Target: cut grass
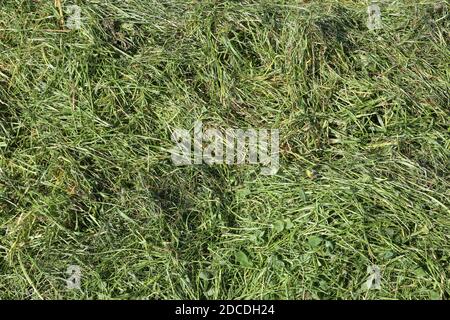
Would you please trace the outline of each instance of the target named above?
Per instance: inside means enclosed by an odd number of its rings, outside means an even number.
[[[58,1],[0,0],[0,298],[7,299],[146,299],[447,299],[450,293],[449,126],[449,2],[406,0],[380,3],[384,29],[373,32],[366,29],[367,3],[360,1],[156,1],[150,0],[61,2],[62,8],[75,3],[82,9],[82,29],[73,31],[62,28]],[[281,168],[276,176],[261,176],[259,166],[174,166],[167,151],[173,144],[169,136],[175,128],[190,128],[199,120],[210,126],[224,128],[275,128],[280,130]],[[368,265],[379,265],[382,275],[381,290],[363,290]],[[67,290],[65,281],[69,264],[82,267],[81,290]]]

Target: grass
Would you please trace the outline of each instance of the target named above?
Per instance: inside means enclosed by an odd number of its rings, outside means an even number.
[[[448,299],[450,294],[450,170],[449,85],[450,81],[449,6],[447,1],[405,0],[380,2],[384,29],[371,31],[367,27],[367,1],[296,1],[292,0],[234,1],[153,0],[99,1],[0,0],[0,299]],[[261,176],[259,166],[202,165],[175,167],[170,159],[171,133],[175,128],[190,128],[200,119],[206,125],[222,128],[276,128],[280,130],[280,169],[275,176]],[[60,17],[70,3],[81,6],[82,28],[68,31],[61,23],[68,16]],[[381,290],[363,290],[368,266],[378,265],[382,275]],[[70,264],[82,268],[81,290],[67,290],[65,281]]]

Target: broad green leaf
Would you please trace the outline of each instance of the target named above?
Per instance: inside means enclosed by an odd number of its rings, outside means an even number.
[[[308,244],[312,247],[314,248],[320,245],[322,241],[322,238],[317,236],[310,236],[308,239]]]
[[[239,251],[235,253],[235,257],[237,262],[242,266],[247,267],[251,267],[252,265],[251,261],[249,259],[246,254],[242,251]]]
[[[284,229],[284,222],[281,220],[277,220],[277,222],[276,220],[273,226],[274,228],[277,232],[282,232]]]

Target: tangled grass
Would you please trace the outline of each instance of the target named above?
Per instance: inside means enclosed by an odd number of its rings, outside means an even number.
[[[449,64],[449,5],[447,1],[405,0],[380,2],[383,29],[368,31],[366,1],[232,0],[150,0],[92,1],[0,0],[0,299],[442,299],[447,299],[450,293]],[[196,120],[220,128],[276,128],[280,130],[280,169],[275,176],[260,176],[258,166],[174,166],[170,158],[171,132],[177,128],[190,128]],[[82,26],[78,31],[64,28],[65,9],[70,3],[81,7]],[[382,275],[381,290],[364,290],[368,265],[379,265]],[[67,266],[76,264],[82,268],[81,290],[66,289]]]

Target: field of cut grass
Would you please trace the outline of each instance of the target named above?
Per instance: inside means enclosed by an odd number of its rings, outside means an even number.
[[[0,299],[448,299],[450,295],[450,18],[449,1],[427,0],[380,1],[382,29],[368,30],[368,1],[344,0],[240,0],[119,0],[0,0]],[[192,129],[196,120],[214,128],[279,129],[280,141],[280,168],[275,176],[260,175],[260,165],[211,165],[175,166],[168,151],[174,145],[170,135],[176,128]],[[369,266],[377,266],[381,274],[381,289],[365,288]],[[67,29],[68,5],[80,6],[81,28]],[[80,289],[67,288],[68,266],[78,266],[81,272]]]

